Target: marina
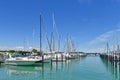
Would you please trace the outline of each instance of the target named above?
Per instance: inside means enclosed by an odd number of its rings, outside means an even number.
[[[39,29],[40,29],[39,49],[33,48],[33,46],[31,50],[1,50],[0,55],[0,76],[0,80],[34,80],[32,79],[39,80],[79,80],[77,79],[86,80],[120,80],[120,56],[120,52],[119,43],[116,49],[112,51],[110,51],[110,49],[108,43],[107,44],[107,49],[103,54],[102,52],[98,53],[91,53],[79,52],[79,50],[76,43],[76,46],[75,43],[72,38],[68,33],[64,43],[60,43],[60,38],[56,28],[55,30],[55,25],[53,25],[53,32],[52,30],[51,35],[48,36],[44,26],[43,25],[43,19],[41,15],[40,16],[40,25]],[[45,38],[46,42],[47,45],[43,45],[43,37]],[[43,50],[43,46],[49,47],[47,48],[49,49]],[[54,21],[54,15],[53,17],[53,23]],[[58,39],[55,38],[58,37]],[[62,46],[63,50],[61,48]],[[43,35],[44,33],[44,37]],[[57,33],[57,37],[56,35]],[[64,44],[64,48],[63,46]]]
[[[64,62],[57,62],[59,63],[53,62],[52,66],[51,64],[46,64],[43,66],[12,66],[8,66],[2,65],[0,67],[0,80],[31,80],[35,79],[36,80],[66,80],[64,79],[71,80],[79,80],[77,79],[84,80],[119,80],[120,78],[120,71],[119,69],[120,65],[118,64],[115,65],[115,66],[103,60],[98,56],[89,56],[85,57],[73,60],[74,59]]]
[[[48,54],[44,53],[43,57],[45,58],[43,58],[38,54],[34,55],[30,53],[26,52],[28,53],[23,52],[25,53],[2,53],[0,56],[0,63],[3,64],[7,65],[20,66],[28,66],[41,65],[45,63],[60,62],[64,62],[68,60],[72,59],[76,59],[81,57],[85,57],[88,55],[84,53],[85,54],[81,54],[85,56],[79,56],[76,54],[73,55],[77,56],[79,57],[76,57],[67,59],[69,58],[65,56],[67,55],[63,53],[55,54],[51,55],[50,53]]]
[[[0,80],[120,80],[120,0],[0,0]]]

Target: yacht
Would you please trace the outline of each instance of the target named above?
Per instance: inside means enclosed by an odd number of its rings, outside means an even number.
[[[27,66],[32,65],[30,66],[38,65],[42,65],[42,63],[47,62],[51,61],[50,60],[50,57],[45,57],[43,61],[41,56],[35,56],[29,55],[31,56],[24,56],[19,54],[21,53],[17,53],[18,55],[15,55],[16,53],[14,54],[10,54],[10,52],[4,62],[6,65],[14,65],[23,66]]]

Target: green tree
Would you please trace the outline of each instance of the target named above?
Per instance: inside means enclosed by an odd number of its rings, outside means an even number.
[[[14,50],[10,50],[7,52],[13,53],[16,51]]]
[[[38,52],[37,49],[33,49],[32,51],[33,53],[37,53]]]

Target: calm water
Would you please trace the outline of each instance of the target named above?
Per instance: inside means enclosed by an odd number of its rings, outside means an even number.
[[[78,59],[70,61],[57,63],[53,63],[52,65],[50,64],[45,64],[44,67],[34,66],[25,66],[27,67],[23,66],[0,66],[0,80],[120,80],[119,75],[120,77],[119,72],[119,65],[114,65],[110,64],[107,62],[102,61],[99,57],[100,56],[92,57],[88,56],[88,57],[82,59]]]

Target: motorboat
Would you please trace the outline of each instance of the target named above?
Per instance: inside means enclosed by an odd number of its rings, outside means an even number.
[[[4,62],[6,65],[14,65],[23,66],[27,66],[31,65],[32,66],[36,65],[40,65],[45,62],[49,62],[50,61],[50,57],[45,57],[43,61],[41,56],[35,56],[31,55],[29,56],[25,56],[18,54],[20,55],[14,55],[9,53],[7,57]]]

